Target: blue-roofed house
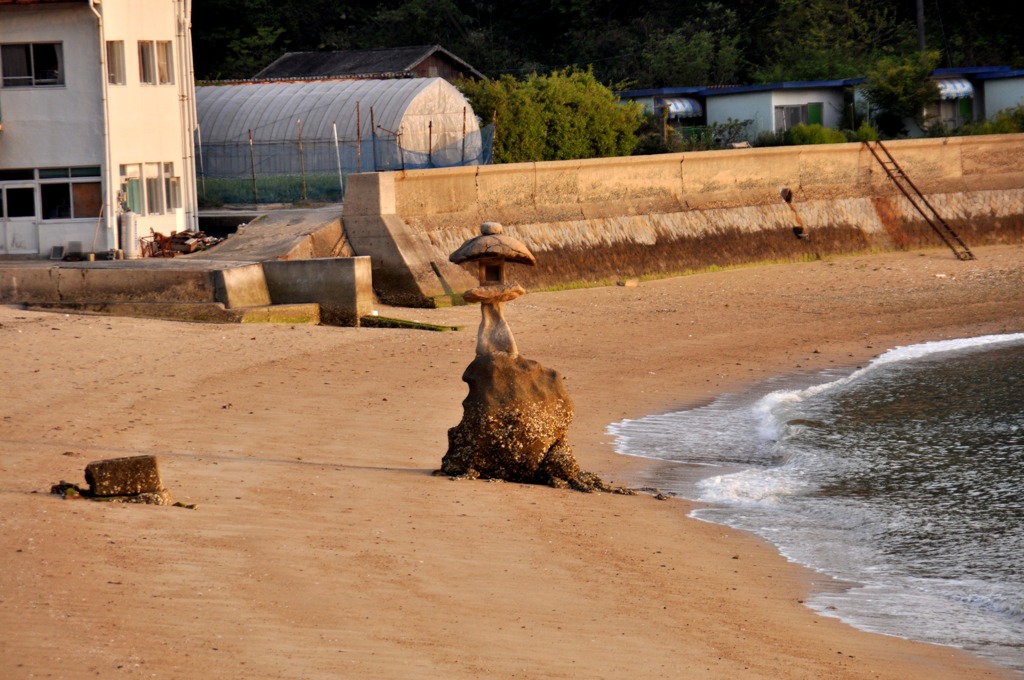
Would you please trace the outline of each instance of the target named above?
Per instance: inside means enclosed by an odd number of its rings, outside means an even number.
[[[951,130],[971,121],[988,118],[1000,111],[1024,104],[1024,71],[1012,69],[1008,66],[952,68],[937,69],[931,74],[939,88],[939,99],[928,106],[925,113],[927,124],[939,124]]]
[[[865,77],[832,80],[785,82],[736,86],[685,87],[622,91],[617,94],[623,99],[643,104],[647,110],[664,115],[667,121],[683,126],[726,124],[730,121],[751,121],[744,134],[747,141],[754,141],[760,134],[784,132],[797,124],[819,124],[826,128],[841,129],[852,107],[856,107],[856,120],[873,119],[871,107],[859,86],[866,82]],[[990,118],[1000,111],[1024,105],[1024,70],[1015,70],[1007,65],[935,69],[930,76],[936,83],[939,95],[924,111],[925,125],[954,130],[968,122]],[[924,132],[909,120],[905,122],[909,137],[924,136]]]
[[[926,126],[941,126],[946,129],[953,130],[968,122],[984,118],[984,102],[976,96],[978,88],[975,87],[974,78],[993,69],[981,67],[956,69],[952,68],[935,69],[931,74],[938,88],[939,98],[926,107],[924,117]]]
[[[926,106],[923,112],[924,128],[934,132],[936,128],[948,131],[953,131],[965,124],[990,118],[1000,111],[1024,105],[1024,70],[1015,70],[1008,66],[984,66],[980,67],[944,68],[932,70],[931,77],[937,87],[938,97]],[[926,133],[914,121],[907,119],[903,122],[909,137],[920,137]],[[871,119],[870,105],[859,90],[855,94],[859,114],[862,110]]]
[[[763,132],[782,132],[799,123],[817,124],[836,129],[841,128],[846,90],[864,79],[845,79],[822,81],[802,81],[736,86],[686,87],[623,91],[618,93],[621,99],[643,104],[646,110],[665,116],[668,121],[684,126],[727,124],[730,120],[751,121],[745,132],[746,141],[752,141]]]
[[[864,81],[858,78],[820,81],[797,81],[740,86],[712,87],[701,90],[705,103],[707,124],[726,123],[731,119],[752,121],[746,131],[746,138],[751,141],[764,132],[774,133],[783,132],[798,124],[818,124],[828,128],[838,129],[842,127],[843,113],[846,92],[850,87]]]
[[[981,102],[980,117],[988,118],[1003,110],[1024,106],[1024,70],[1014,69],[1007,67],[1001,67],[997,69],[974,75],[975,88],[981,91]]]
[[[621,99],[635,102],[644,106],[645,111],[686,126],[696,126],[706,124],[703,92],[706,88],[702,86],[688,86],[682,87],[628,90],[616,93]]]

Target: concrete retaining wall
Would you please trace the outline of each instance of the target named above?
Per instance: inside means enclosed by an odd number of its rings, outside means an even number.
[[[360,318],[371,314],[374,300],[372,286],[370,257],[365,257],[267,261],[262,264],[270,295],[275,304],[319,303],[321,319],[324,324],[358,326]]]
[[[229,308],[255,307],[270,304],[270,298],[260,265],[247,263],[234,265],[223,264],[218,268],[186,265],[170,260],[160,263],[133,261],[24,267],[11,266],[0,269],[0,302],[7,303],[165,302],[192,303],[218,302]]]
[[[869,150],[861,143],[722,151],[351,175],[348,180],[342,221],[354,252],[372,257],[375,288],[383,300],[397,304],[430,304],[432,299],[472,287],[476,279],[447,261],[448,254],[475,234],[481,221],[499,221],[537,255],[537,268],[513,267],[513,277],[530,287],[605,280],[767,260],[795,259],[847,252],[945,246],[888,177]],[[894,141],[885,143],[899,164],[946,221],[969,246],[1024,241],[1024,135],[991,136]],[[810,238],[796,239],[792,231],[799,218]],[[779,195],[782,188],[789,188],[794,198],[788,206]]]

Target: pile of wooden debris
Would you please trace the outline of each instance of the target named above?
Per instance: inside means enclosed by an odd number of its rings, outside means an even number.
[[[222,237],[209,236],[201,231],[194,231],[172,232],[169,237],[151,230],[151,235],[140,239],[142,257],[173,257],[179,254],[185,254],[197,252],[211,247],[223,241]]]

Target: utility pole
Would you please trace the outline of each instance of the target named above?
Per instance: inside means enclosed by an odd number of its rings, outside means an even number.
[[[919,52],[925,52],[925,30],[924,7],[924,0],[916,0],[917,25],[918,31],[918,44]]]

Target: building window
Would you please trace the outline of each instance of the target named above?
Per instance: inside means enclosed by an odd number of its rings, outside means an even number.
[[[99,217],[101,213],[102,201],[101,182],[76,182],[71,184],[72,194],[72,217],[77,218],[88,218]]]
[[[3,204],[0,208],[0,214],[5,212],[6,218],[30,218],[35,217],[36,213],[35,202],[35,192],[33,187],[6,187],[0,194],[3,198]]]
[[[140,82],[147,84],[174,84],[173,53],[172,43],[168,41],[139,41],[138,45],[139,53],[139,62]]]
[[[64,85],[62,47],[62,43],[28,43],[24,44],[0,44],[0,69],[3,87],[33,87]]]
[[[804,121],[805,115],[803,106],[795,105],[797,106],[775,106],[775,131],[780,132],[788,130]]]
[[[124,211],[139,214],[143,214],[142,205],[142,194],[140,180],[140,168],[138,164],[120,165],[121,184],[120,201]]]
[[[35,173],[33,169],[29,168],[12,168],[10,169],[0,169],[0,182],[15,181],[31,181],[35,179]]]
[[[148,84],[156,84],[156,67],[153,41],[139,41],[138,45],[139,59],[139,78],[141,83]]]
[[[155,43],[156,47],[156,55],[157,77],[159,84],[173,84],[174,80],[172,43],[169,41],[159,41]]]
[[[774,128],[776,132],[783,132],[799,124],[809,125],[818,124],[823,124],[823,102],[813,102],[808,104],[779,106],[775,106],[775,123]]]
[[[166,207],[169,212],[181,207],[180,177],[174,176],[173,167],[173,163],[164,163],[164,172]]]
[[[173,175],[174,163],[164,162],[162,163],[128,164],[120,166],[121,185],[119,201],[123,210],[143,215],[156,215],[172,212],[181,206],[180,178]]]
[[[159,214],[164,212],[163,189],[160,174],[160,164],[156,163],[145,163],[145,193],[147,214]]]
[[[108,83],[112,85],[122,85],[126,84],[124,41],[107,41],[106,46],[107,71]]]
[[[39,170],[42,216],[43,220],[60,219],[77,219],[99,217],[102,204],[101,183],[95,179],[100,174],[98,166],[67,168],[45,168]],[[50,181],[62,178],[66,181]]]

